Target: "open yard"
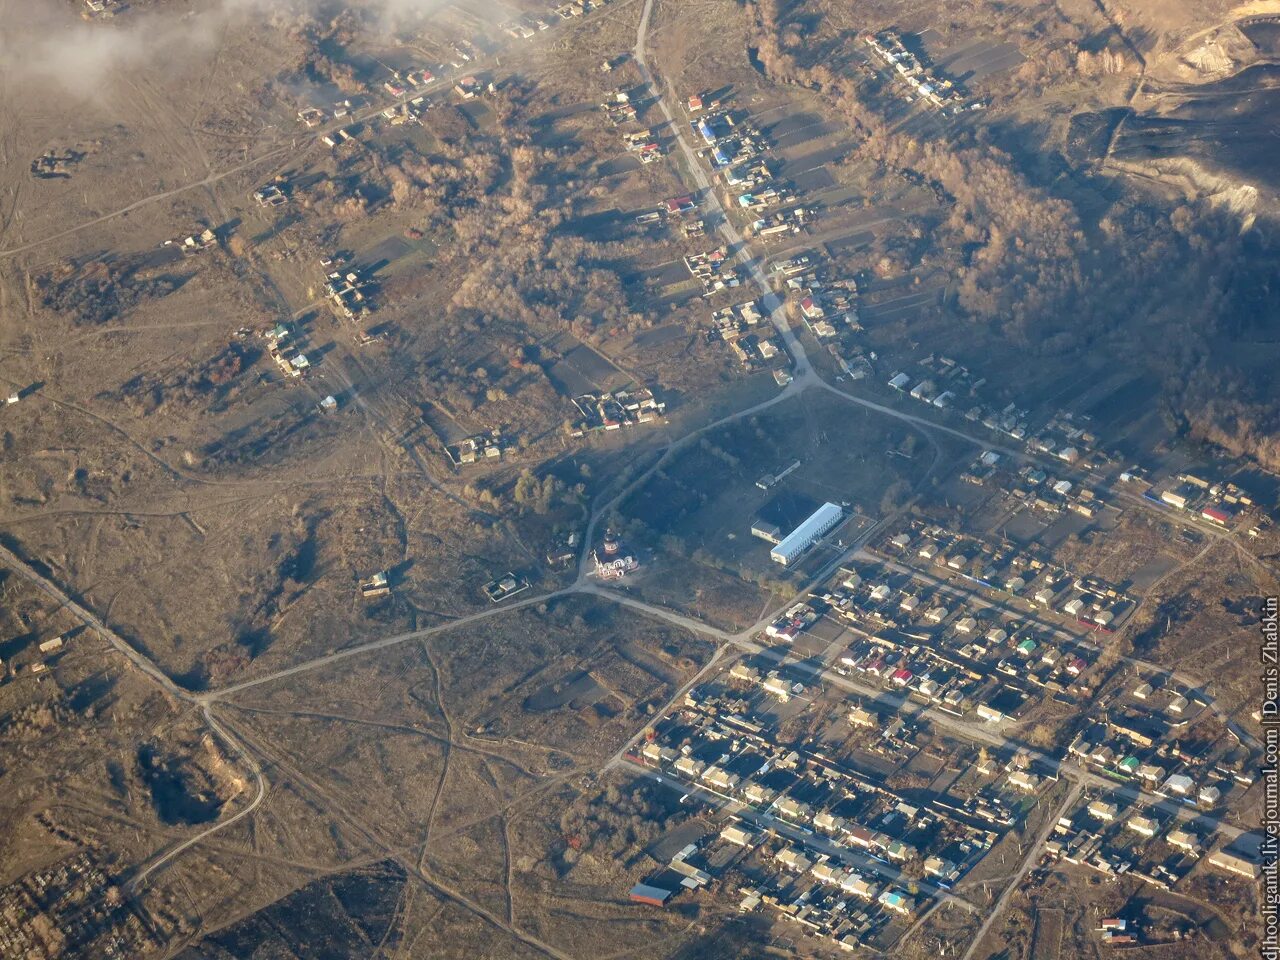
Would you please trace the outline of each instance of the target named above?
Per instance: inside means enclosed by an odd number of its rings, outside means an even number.
[[[651,568],[622,583],[644,599],[685,610],[695,609],[721,625],[742,628],[759,618],[773,584],[787,579],[788,572],[769,559],[770,543],[751,535],[752,524],[763,514],[782,527],[794,526],[824,501],[836,502],[855,518],[848,533],[833,534],[850,540],[861,526],[856,517],[876,519],[905,502],[914,484],[929,470],[935,452],[918,433],[826,394],[810,392],[745,420],[713,430],[676,455],[618,506],[618,522],[629,538],[656,552]],[[755,481],[782,473],[798,460],[799,466],[765,490]]]

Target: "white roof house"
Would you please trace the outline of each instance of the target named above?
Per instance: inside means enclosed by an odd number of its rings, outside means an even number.
[[[698,777],[706,766],[703,762],[688,756],[682,756],[674,764],[676,771],[682,775],[694,778]]]
[[[1190,777],[1182,774],[1174,774],[1167,779],[1164,786],[1170,792],[1180,795],[1186,795],[1190,794],[1195,784]]]
[[[880,889],[877,885],[859,874],[851,872],[843,880],[841,886],[847,892],[866,900],[873,900],[877,895]]]
[[[1201,849],[1199,838],[1191,832],[1181,829],[1175,829],[1170,831],[1166,838],[1167,842],[1174,847],[1190,853],[1199,853]]]
[[[720,834],[721,838],[730,843],[740,846],[750,846],[755,840],[756,834],[752,831],[736,824],[730,824],[723,829]]]
[[[1153,837],[1159,828],[1158,822],[1151,818],[1143,815],[1135,815],[1128,820],[1127,825],[1129,829],[1143,836],[1149,837]]]
[[[829,833],[835,833],[840,831],[844,827],[844,822],[843,818],[834,815],[827,811],[823,811],[815,816],[813,820],[814,826],[819,829]]]
[[[1032,792],[1036,790],[1040,783],[1040,778],[1035,774],[1028,771],[1017,770],[1009,775],[1009,781],[1010,785],[1026,792]]]
[[[1109,822],[1115,819],[1118,809],[1115,803],[1099,799],[1091,802],[1087,808],[1089,813],[1101,820]]]
[[[979,718],[987,722],[997,722],[1002,721],[1005,717],[1004,713],[998,709],[986,704],[979,704],[976,711]]]
[[[822,882],[837,886],[842,882],[846,872],[840,865],[830,862],[823,862],[814,865],[810,871],[813,876]]]
[[[706,768],[702,773],[699,778],[719,790],[731,790],[736,787],[740,779],[739,775],[731,773],[716,765],[712,765]]]
[[[776,855],[775,859],[785,867],[796,873],[803,873],[808,871],[813,863],[799,851],[793,848],[787,848]]]

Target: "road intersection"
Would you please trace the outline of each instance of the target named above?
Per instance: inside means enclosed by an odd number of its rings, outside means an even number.
[[[202,841],[253,814],[269,792],[262,754],[227,728],[213,712],[216,706],[251,688],[286,681],[304,673],[402,644],[421,642],[439,634],[564,597],[582,595],[599,597],[717,641],[719,647],[703,668],[674,692],[663,712],[677,705],[687,691],[737,655],[763,656],[809,674],[854,696],[886,699],[885,692],[829,671],[830,662],[789,661],[786,653],[759,643],[756,638],[773,613],[742,631],[730,632],[602,586],[593,578],[588,552],[599,524],[625,495],[643,483],[675,454],[711,429],[743,418],[811,390],[819,390],[917,429],[937,448],[938,435],[1011,456],[1016,462],[1039,463],[1038,457],[835,386],[818,375],[786,314],[784,303],[770,285],[760,261],[726,213],[697,153],[687,140],[685,123],[674,114],[662,83],[649,64],[646,44],[655,0],[644,0],[633,54],[644,83],[671,128],[683,163],[678,166],[703,201],[707,223],[723,238],[750,277],[793,363],[793,380],[776,395],[694,430],[669,444],[655,463],[596,505],[589,516],[576,578],[565,587],[420,629],[354,645],[273,672],[208,691],[189,691],[52,580],[50,575],[2,546],[0,559],[85,623],[135,670],[174,700],[196,708],[213,735],[228,746],[254,783],[253,797],[234,814],[156,853],[129,881],[133,891]],[[1114,783],[1070,761],[1031,750],[1031,759],[1072,785],[1060,809],[1066,811],[1083,789],[1105,789],[1187,820],[1193,812],[1167,798]],[[1013,741],[990,727],[912,701],[906,695],[890,695],[900,709],[924,716],[937,727],[969,742],[1010,749]],[[1037,859],[1043,836],[1038,838],[991,911],[966,959]],[[869,528],[827,564],[799,596],[849,560],[869,558],[864,545],[885,520]],[[179,191],[169,191],[45,239],[0,251],[0,257],[13,255]],[[626,742],[605,766],[633,765],[626,756],[648,729],[647,723]],[[773,817],[756,825],[788,836],[797,829]],[[1139,498],[1120,490],[1113,495],[1145,510],[1162,511]],[[278,155],[278,149],[216,176],[221,178]],[[1231,534],[1197,525],[1215,542],[1234,540]],[[971,910],[969,902],[939,890],[940,894]],[[1241,832],[1220,822],[1217,828],[1230,837]],[[645,776],[657,776],[650,768],[634,768]],[[920,571],[895,566],[918,577]],[[193,187],[213,182],[212,175]],[[822,839],[806,836],[806,844]],[[739,816],[755,816],[736,809]]]

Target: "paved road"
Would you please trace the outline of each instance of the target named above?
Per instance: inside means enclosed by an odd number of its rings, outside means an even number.
[[[751,255],[749,247],[726,213],[701,161],[689,144],[686,134],[687,124],[675,115],[663,94],[662,85],[656,81],[647,64],[646,39],[655,0],[646,0],[639,22],[633,56],[643,83],[653,95],[659,108],[668,122],[685,161],[685,173],[692,179],[698,193],[703,199],[704,219],[720,233],[733,253],[738,257],[761,293],[763,303],[770,317],[795,365],[793,385],[797,388],[818,381],[804,348],[786,318],[785,305],[771,288],[758,259]]]

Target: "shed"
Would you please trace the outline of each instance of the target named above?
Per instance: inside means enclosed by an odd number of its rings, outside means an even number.
[[[666,904],[673,894],[673,891],[643,883],[638,883],[630,889],[629,898],[633,902],[662,907]]]
[[[1215,867],[1255,880],[1260,876],[1260,867],[1258,863],[1232,850],[1224,849],[1218,851],[1211,855],[1208,862]]]
[[[782,530],[778,525],[762,519],[758,519],[753,524],[750,531],[753,536],[775,545],[782,539]]]

